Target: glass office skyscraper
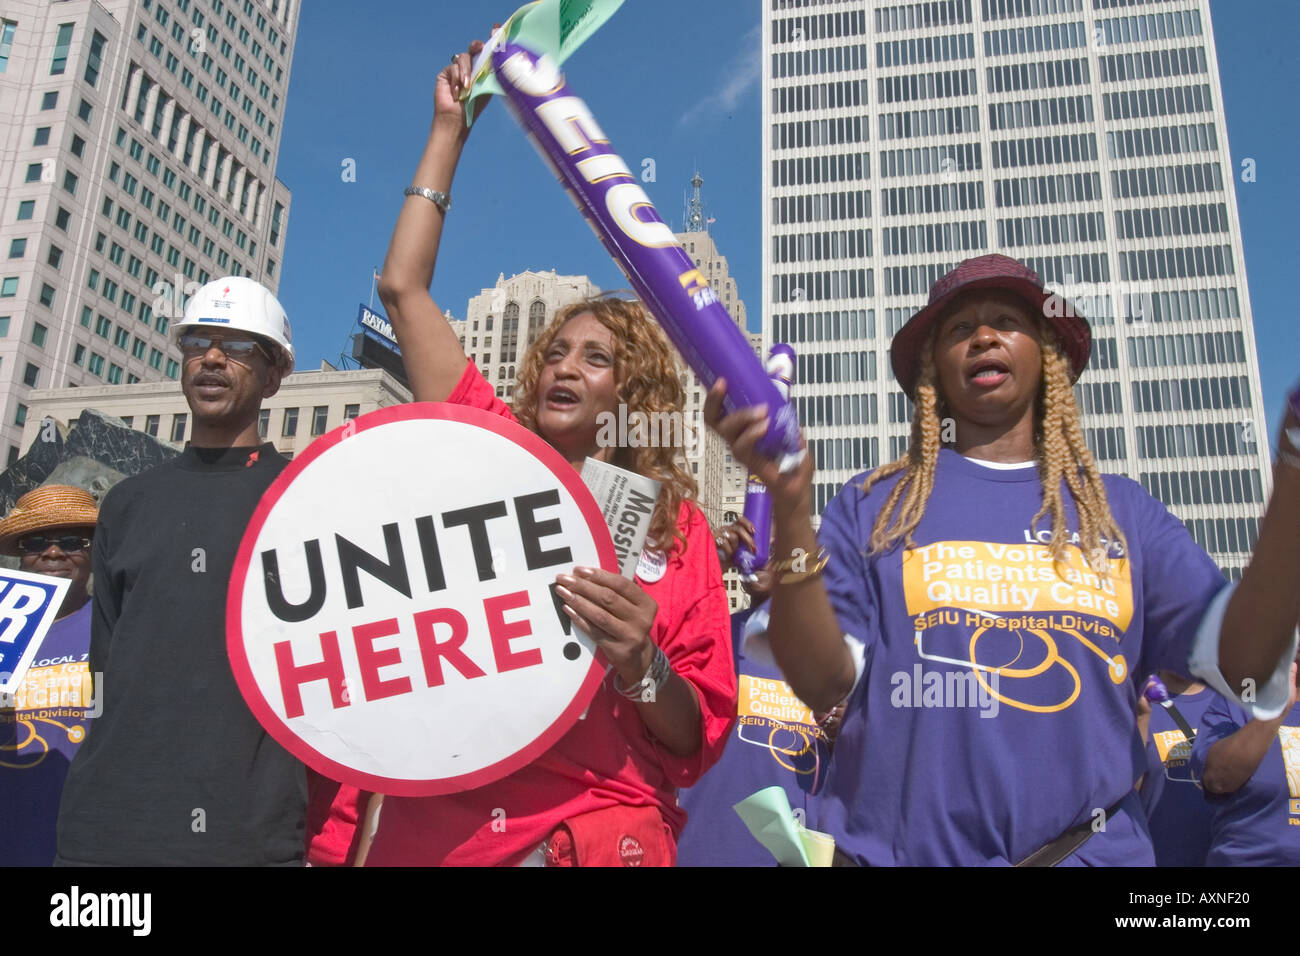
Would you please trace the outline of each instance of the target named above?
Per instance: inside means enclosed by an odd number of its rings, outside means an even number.
[[[1208,0],[933,0],[904,4],[855,0],[764,0],[764,206],[765,342],[790,341],[801,354],[797,402],[818,462],[817,511],[856,472],[895,458],[906,448],[911,411],[888,366],[890,338],[926,300],[931,282],[965,258],[996,251],[1022,260],[1087,312],[1095,332],[1091,361],[1076,390],[1090,448],[1104,471],[1131,476],[1169,506],[1231,577],[1246,564],[1270,482],[1268,447],[1233,178],[1252,175],[1249,162],[1235,168],[1230,156]]]
[[[0,258],[0,449],[11,463],[17,456],[32,389],[161,381],[180,377],[179,353],[168,344],[167,328],[182,312],[184,296],[209,279],[229,274],[251,276],[276,291],[283,255],[291,193],[275,174],[299,11],[297,0],[7,0],[0,17]],[[188,440],[184,425],[161,438]]]

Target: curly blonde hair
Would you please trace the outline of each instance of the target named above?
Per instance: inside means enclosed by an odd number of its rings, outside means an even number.
[[[1050,514],[1052,527],[1051,553],[1055,562],[1063,561],[1070,542],[1061,490],[1062,477],[1073,497],[1079,519],[1079,545],[1090,567],[1101,574],[1108,568],[1108,541],[1126,546],[1124,536],[1114,520],[1096,462],[1086,445],[1071,384],[1070,366],[1050,326],[1042,325],[1042,379],[1037,400],[1034,456],[1043,489],[1043,503],[1029,526],[1034,533],[1041,519]],[[868,546],[871,553],[887,551],[903,540],[908,547],[916,547],[911,535],[921,521],[933,487],[940,442],[943,406],[933,354],[937,321],[923,348],[909,447],[900,458],[873,471],[862,484],[864,493],[884,478],[902,472],[876,519]]]
[[[573,303],[559,310],[526,353],[520,365],[514,392],[514,414],[525,427],[537,432],[537,386],[549,347],[560,329],[572,318],[588,312],[613,334],[615,344],[614,371],[619,402],[627,406],[629,418],[635,413],[649,417],[662,413],[676,413],[677,420],[684,422],[685,390],[680,380],[674,350],[659,327],[640,302],[606,295]],[[684,553],[687,540],[678,529],[677,521],[682,501],[695,501],[698,486],[685,463],[684,447],[660,442],[658,447],[618,447],[611,463],[663,483],[650,526],[648,543],[666,552],[678,541]],[[677,440],[684,440],[684,429],[677,430]]]

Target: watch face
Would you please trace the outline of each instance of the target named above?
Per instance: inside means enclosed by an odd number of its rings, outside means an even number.
[[[1300,421],[1300,382],[1289,394],[1288,398],[1290,407],[1293,415]]]

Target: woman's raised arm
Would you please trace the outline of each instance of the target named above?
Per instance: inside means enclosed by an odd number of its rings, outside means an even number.
[[[468,359],[444,314],[429,293],[446,213],[440,203],[420,193],[406,196],[392,237],[377,289],[401,348],[403,361],[415,401],[445,401],[464,373]],[[410,185],[449,196],[456,167],[469,132],[459,96],[470,80],[472,59],[483,47],[477,40],[440,73],[435,88],[435,113],[426,146]]]
[[[792,690],[817,713],[829,713],[851,692],[856,676],[855,666],[822,578],[815,575],[801,581],[784,583],[775,575],[769,609],[768,638],[773,656]],[[708,394],[704,408],[704,420],[723,438],[735,458],[763,481],[773,501],[773,559],[798,552],[815,556],[820,548],[811,520],[812,482],[815,469],[810,449],[798,468],[786,474],[780,473],[775,462],[756,453],[755,444],[767,429],[767,406],[743,409],[723,417],[726,382],[719,378]]]
[[[1294,396],[1284,415],[1273,492],[1261,524],[1253,556],[1227,606],[1221,632],[1219,667],[1229,686],[1235,690],[1264,684],[1269,679],[1293,638],[1300,612],[1300,483],[1300,448],[1290,436],[1300,433],[1300,417]],[[1300,383],[1292,395],[1300,395]]]

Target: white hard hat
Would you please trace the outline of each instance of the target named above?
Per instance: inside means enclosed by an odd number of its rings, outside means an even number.
[[[294,361],[290,324],[284,309],[274,295],[262,285],[250,278],[230,276],[210,281],[189,298],[183,318],[169,328],[174,343],[186,329],[202,326],[234,329],[253,334],[274,346],[280,363],[286,370],[292,370]]]

